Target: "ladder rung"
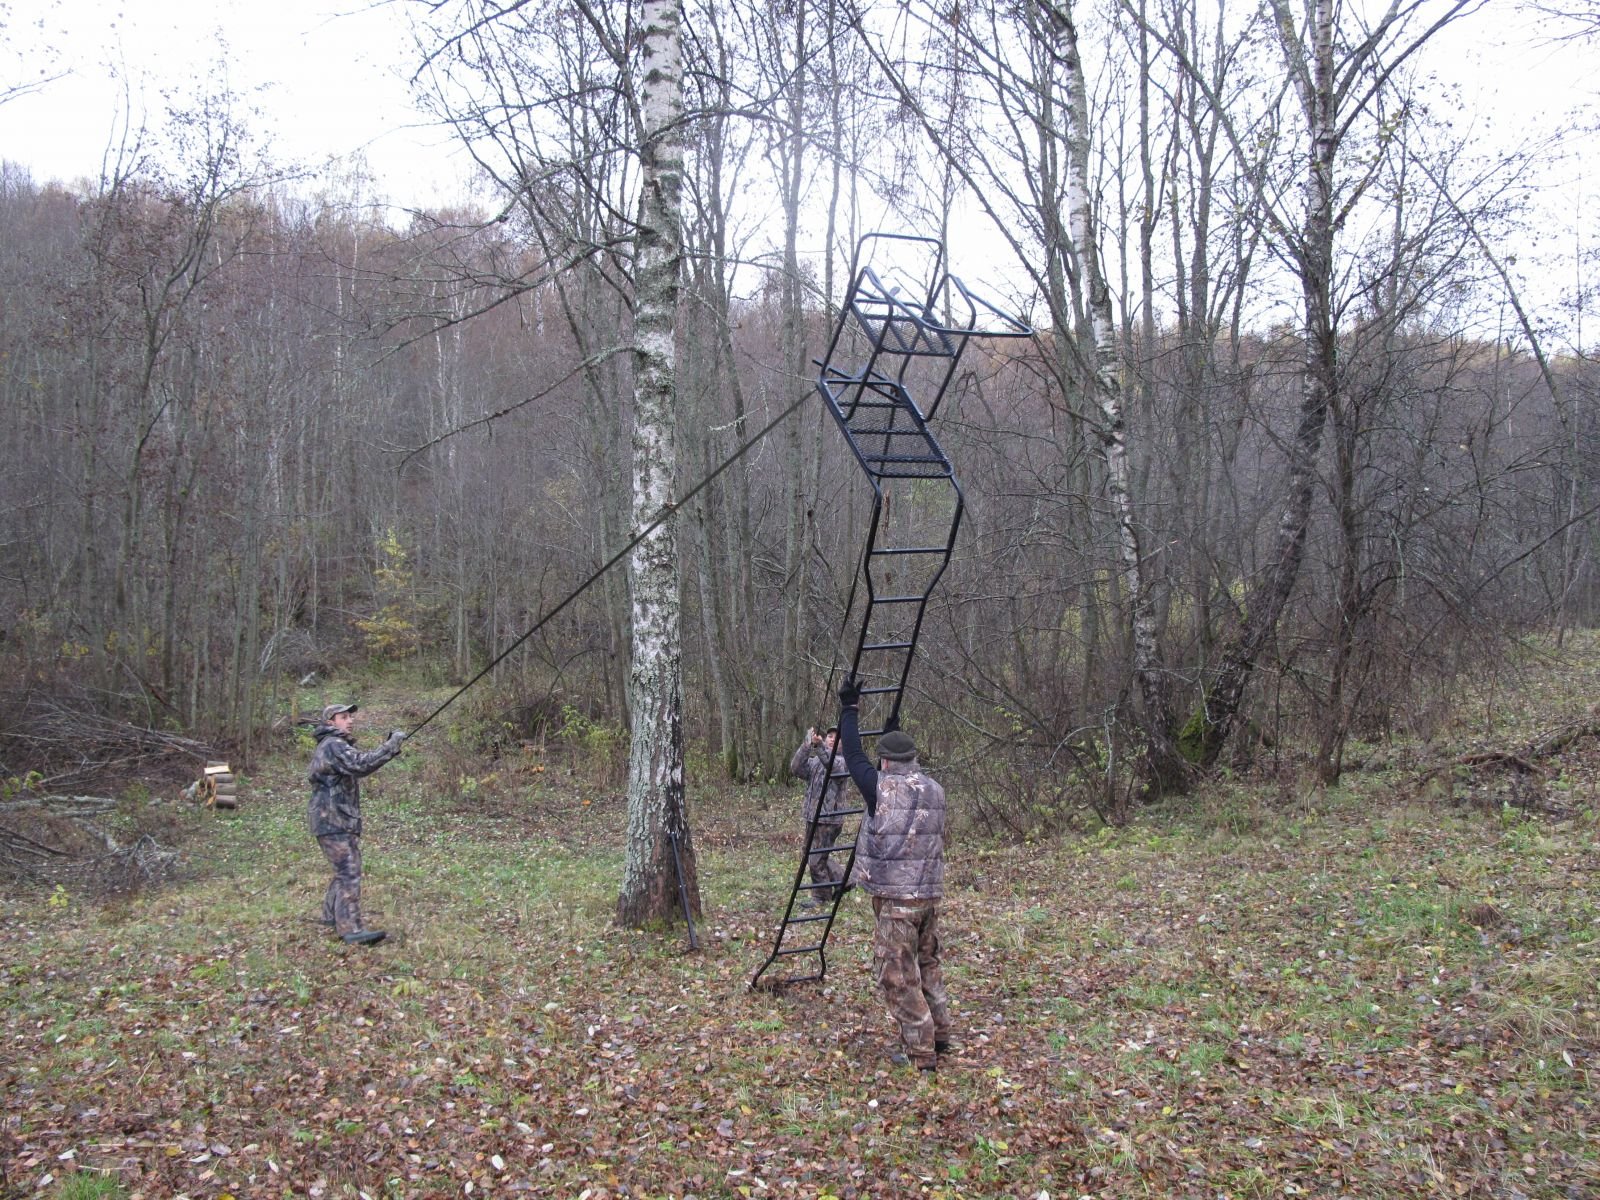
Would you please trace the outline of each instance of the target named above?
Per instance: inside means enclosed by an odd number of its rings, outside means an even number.
[[[927,455],[862,455],[863,461],[884,464],[929,463],[943,464],[944,460],[941,456]]]
[[[891,685],[879,687],[867,687],[861,689],[861,695],[892,693],[897,692],[901,690],[898,685]]]
[[[850,373],[831,367],[829,375],[819,381],[831,390],[836,387],[844,391],[850,387],[903,390],[902,385],[897,384],[892,378],[878,374],[871,375]],[[898,399],[883,401],[869,401],[861,398],[857,403],[880,407],[904,406]]]
[[[820,943],[817,945],[804,947],[786,948],[778,950],[777,954],[781,956],[786,956],[807,953],[813,953],[823,949]]]
[[[820,973],[815,974],[791,977],[772,981],[770,986],[775,989],[781,988],[788,985],[821,980],[824,976]]]
[[[875,605],[897,603],[924,603],[928,597],[923,594],[914,594],[912,595],[876,596],[872,598],[871,603]]]
[[[913,643],[906,641],[888,642],[863,645],[861,648],[863,652],[888,650],[907,649],[912,647]]]
[[[870,556],[887,556],[937,554],[945,554],[949,552],[949,546],[925,546],[920,547],[878,548],[869,551]]]
[[[898,426],[893,416],[886,421],[875,412],[862,415],[863,420],[857,421],[853,416],[845,425],[853,439],[884,438],[913,439],[924,443],[928,440],[925,432],[908,422],[903,426]],[[897,406],[879,406],[893,408]]]

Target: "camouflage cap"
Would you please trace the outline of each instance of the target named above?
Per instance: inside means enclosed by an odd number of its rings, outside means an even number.
[[[334,716],[345,713],[355,713],[359,706],[355,704],[329,704],[322,711],[322,722],[329,722]]]
[[[877,752],[880,758],[892,761],[908,761],[916,757],[917,749],[913,739],[903,731],[893,730],[879,737],[877,745]]]

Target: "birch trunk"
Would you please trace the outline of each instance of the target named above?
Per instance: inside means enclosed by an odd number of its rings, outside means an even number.
[[[683,97],[680,0],[645,0],[642,11],[638,90],[642,190],[640,223],[635,236],[635,423],[633,437],[633,527],[648,525],[672,500],[675,469],[676,320],[682,247],[681,205],[683,137],[680,125]],[[699,909],[694,853],[687,820],[684,789],[681,639],[677,541],[673,522],[665,522],[640,544],[629,559],[632,599],[631,733],[627,843],[616,922],[626,928],[671,920],[678,908],[679,864],[691,912]]]
[[[1107,472],[1106,489],[1115,520],[1120,579],[1129,601],[1134,674],[1141,692],[1148,778],[1157,792],[1183,788],[1189,775],[1172,733],[1173,723],[1158,652],[1153,592],[1147,580],[1133,503],[1125,421],[1121,359],[1110,292],[1100,261],[1100,249],[1091,206],[1089,175],[1089,110],[1087,91],[1071,5],[1063,0],[1050,7],[1058,58],[1065,72],[1068,109],[1067,156],[1067,207],[1071,243],[1075,247],[1093,343],[1093,375],[1090,384],[1099,418],[1095,432]]]

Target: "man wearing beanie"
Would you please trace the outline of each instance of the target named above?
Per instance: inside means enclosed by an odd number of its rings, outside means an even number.
[[[921,770],[913,738],[895,729],[877,738],[878,768],[873,767],[862,747],[858,726],[859,681],[851,677],[840,688],[840,738],[847,769],[864,798],[868,814],[859,839],[854,876],[872,898],[876,921],[873,943],[874,974],[899,1029],[901,1046],[890,1056],[898,1065],[913,1064],[923,1070],[935,1070],[938,1055],[951,1049],[948,997],[943,984],[937,924],[943,881],[943,842],[946,806],[943,788]]]

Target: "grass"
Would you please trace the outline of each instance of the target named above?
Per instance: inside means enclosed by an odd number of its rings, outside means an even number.
[[[437,801],[425,785],[426,740],[367,785],[366,908],[392,939],[370,952],[342,947],[312,923],[326,869],[305,831],[298,751],[263,765],[234,813],[194,813],[183,884],[106,904],[67,894],[10,893],[0,914],[1,1193],[74,1197],[684,1196],[907,1197],[1584,1196],[1600,1190],[1593,1094],[1600,1047],[1594,798],[1600,747],[1577,741],[1549,771],[1572,815],[1561,820],[1425,800],[1394,765],[1293,794],[1233,778],[1191,801],[1145,811],[1130,828],[1020,847],[953,840],[943,935],[961,1050],[933,1079],[891,1068],[883,1052],[891,1035],[870,979],[870,910],[853,896],[833,934],[827,981],[775,995],[748,991],[793,874],[793,795],[734,788],[692,798],[704,911],[697,953],[677,934],[613,929],[624,808],[561,775],[504,764],[461,794]]]

